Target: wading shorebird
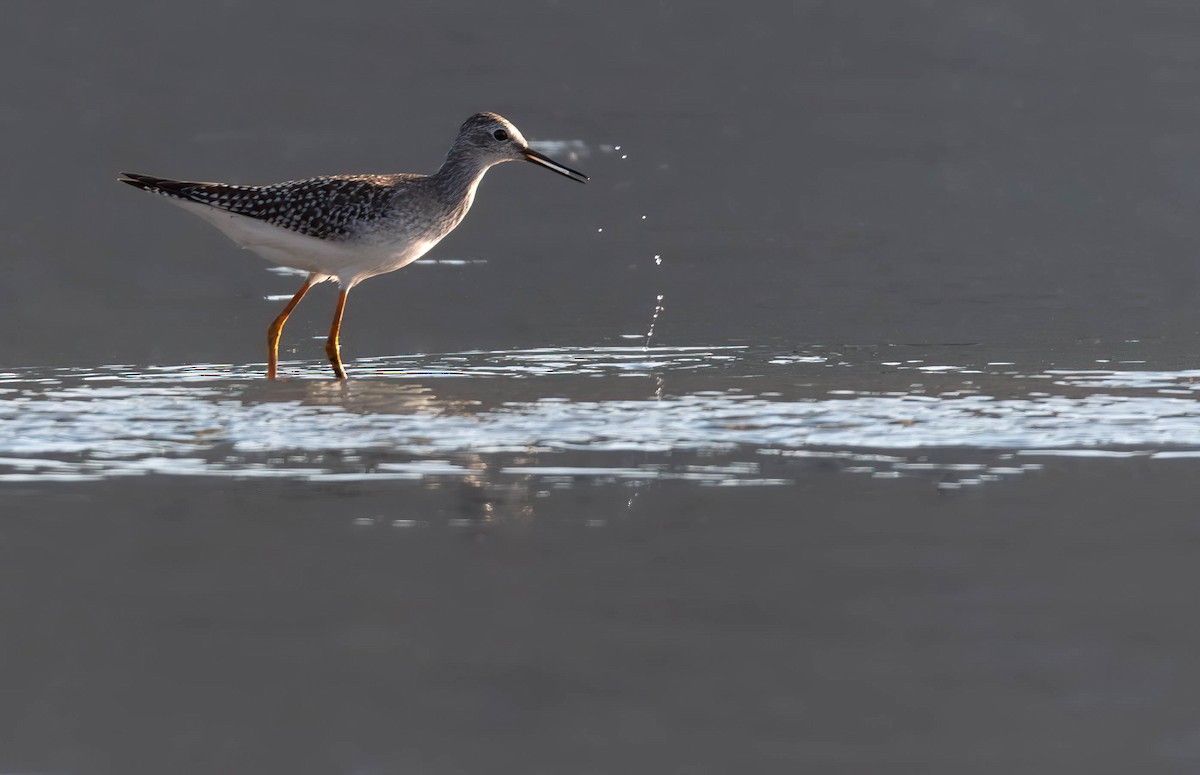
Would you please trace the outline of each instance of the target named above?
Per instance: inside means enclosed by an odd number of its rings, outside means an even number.
[[[349,290],[365,279],[402,268],[421,257],[462,222],[471,205],[478,185],[488,169],[503,162],[522,160],[533,162],[582,183],[589,178],[530,148],[527,141],[513,124],[495,113],[478,113],[463,123],[442,167],[435,174],[334,175],[260,186],[181,181],[123,172],[117,180],[164,197],[207,220],[240,245],[281,266],[307,271],[309,277],[268,328],[268,379],[276,378],[279,338],[289,315],[313,285],[330,279],[339,282],[340,292],[325,350],[338,380],[347,378],[340,356],[339,332]]]

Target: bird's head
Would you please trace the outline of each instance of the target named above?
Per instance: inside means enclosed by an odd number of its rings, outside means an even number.
[[[496,113],[478,113],[467,119],[461,127],[452,152],[465,153],[489,165],[512,161],[529,161],[552,170],[579,182],[587,182],[587,176],[569,168],[530,148],[528,141],[512,123]]]

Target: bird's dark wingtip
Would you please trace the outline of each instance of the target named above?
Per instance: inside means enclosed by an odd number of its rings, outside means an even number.
[[[120,172],[116,180],[119,182],[127,184],[144,190],[154,187],[158,180],[152,177],[135,173],[124,172]]]
[[[185,189],[197,185],[183,181],[140,174],[123,172],[119,174],[118,181],[149,192],[165,194],[171,196],[186,198],[187,193]]]

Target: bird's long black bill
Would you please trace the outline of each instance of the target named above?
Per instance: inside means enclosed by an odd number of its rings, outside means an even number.
[[[585,175],[577,171],[567,167],[553,160],[541,153],[527,148],[524,152],[526,158],[530,161],[545,167],[578,182],[584,183],[590,179]]]

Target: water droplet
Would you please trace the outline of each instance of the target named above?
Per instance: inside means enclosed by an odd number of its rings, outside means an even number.
[[[652,341],[656,324],[659,317],[663,310],[662,302],[664,297],[662,293],[656,296],[656,303],[645,339],[643,350],[648,351]]]

